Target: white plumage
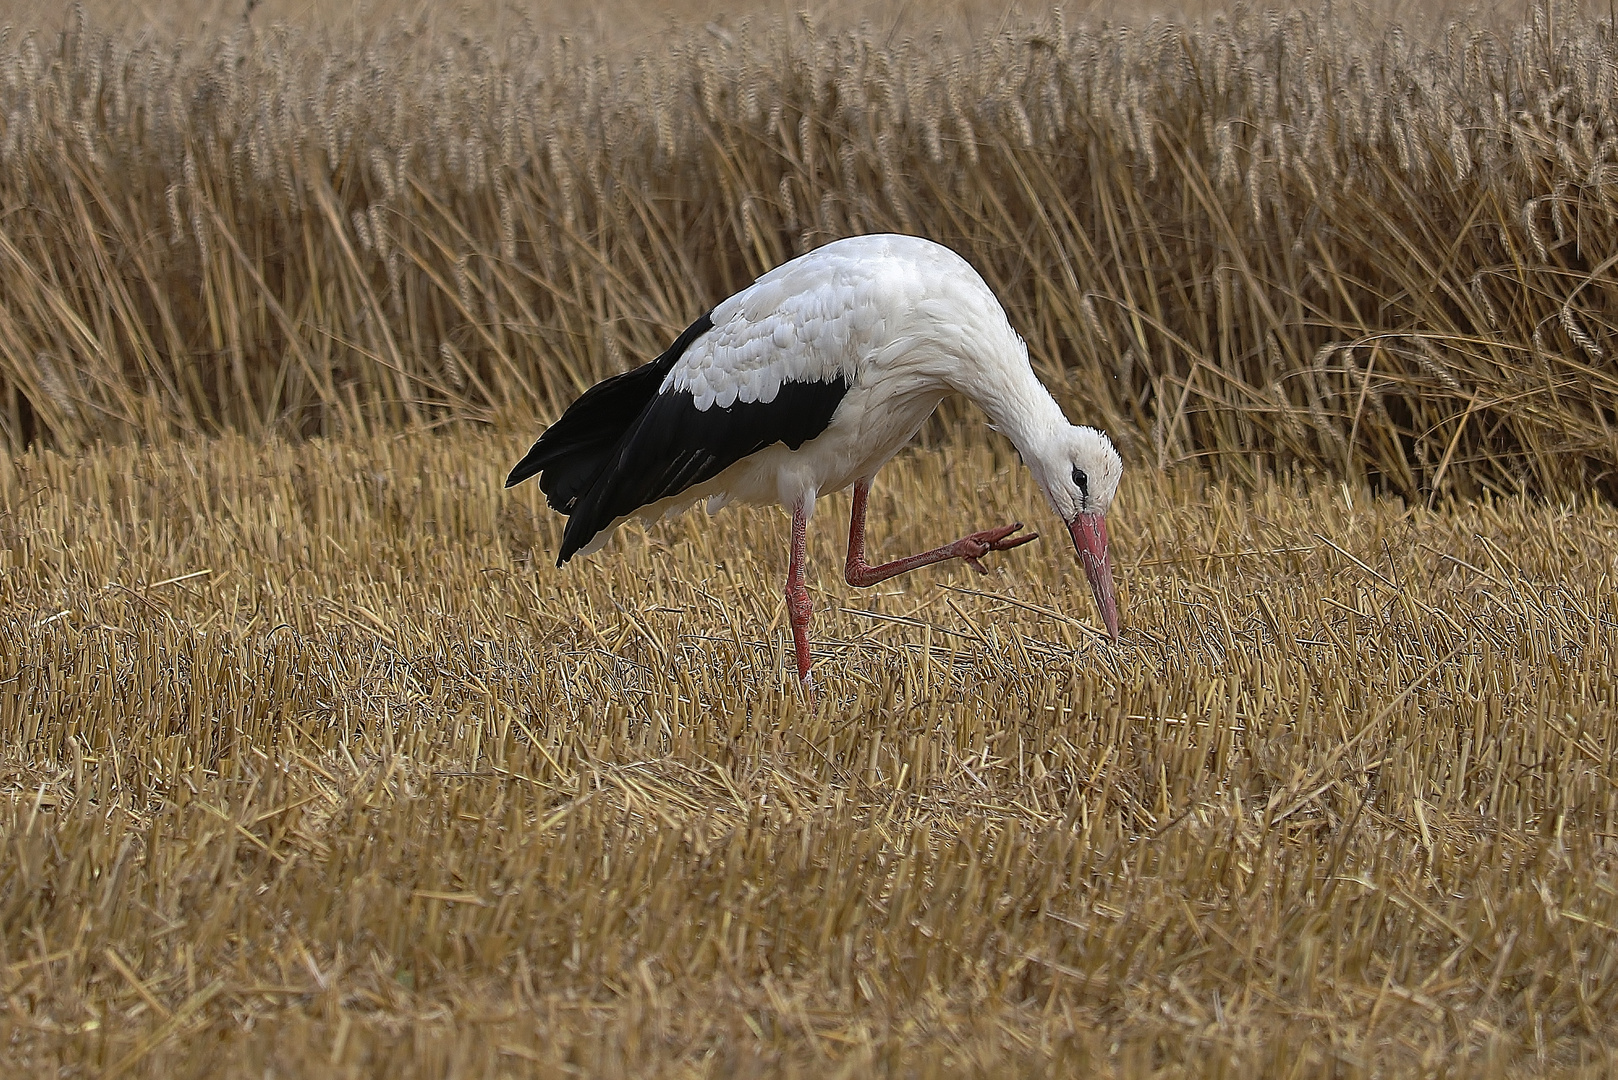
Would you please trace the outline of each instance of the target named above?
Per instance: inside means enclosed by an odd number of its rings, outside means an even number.
[[[1121,463],[1105,434],[1071,425],[1031,369],[1024,344],[980,275],[954,251],[922,238],[880,234],[837,241],[777,267],[700,318],[659,360],[591,388],[540,439],[508,479],[508,486],[537,473],[553,507],[571,515],[559,563],[577,552],[593,552],[628,515],[652,517],[677,512],[704,498],[712,511],[728,501],[778,502],[794,511],[794,560],[788,587],[801,676],[808,680],[808,600],[802,577],[803,530],[818,495],[854,485],[855,507],[847,577],[861,585],[947,558],[977,558],[1033,539],[993,529],[908,559],[871,568],[864,563],[863,526],[866,491],[875,472],[910,440],[947,393],[958,392],[973,400],[1017,449],[1072,534],[1109,631],[1116,637],[1117,619],[1103,520],[1121,477]]]

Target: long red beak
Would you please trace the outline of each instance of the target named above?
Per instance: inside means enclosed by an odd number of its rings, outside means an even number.
[[[1115,644],[1119,638],[1119,617],[1104,515],[1082,513],[1068,524],[1079,558],[1088,579],[1103,622]]]

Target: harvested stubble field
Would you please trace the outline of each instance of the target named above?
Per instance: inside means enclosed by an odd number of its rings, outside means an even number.
[[[793,689],[781,599],[786,525],[778,511],[740,511],[627,530],[610,556],[556,571],[557,519],[527,495],[501,499],[499,466],[510,440],[460,433],[259,446],[245,440],[5,460],[0,732],[5,744],[5,1053],[15,1065],[176,1075],[399,1074],[771,1072],[1023,1075],[1056,1064],[1120,1072],[1501,1072],[1548,1061],[1613,1068],[1618,882],[1614,875],[1618,511],[1512,500],[1429,512],[1335,485],[1215,485],[1199,474],[1134,473],[1112,515],[1129,632],[1116,650],[1080,620],[1088,588],[1060,543],[1004,555],[990,578],[949,570],[869,593],[839,581],[841,497],[824,504],[812,538],[824,701],[811,710]],[[879,489],[883,550],[1025,513],[1040,497],[1012,456],[973,437],[904,456]]]
[[[716,20],[637,55],[517,18],[471,30],[404,4],[353,26],[271,26],[200,1],[216,29],[188,44],[71,18],[66,33],[0,33],[0,1067],[61,1075],[1522,1075],[1618,1068],[1618,510],[1613,311],[1618,310],[1618,48],[1609,25],[1570,6],[1405,32],[1374,19],[1250,12],[1180,26],[998,20],[940,33],[827,20]],[[555,571],[560,518],[499,480],[538,426],[592,379],[633,362],[758,270],[835,235],[885,228],[952,242],[984,269],[1070,412],[1115,431],[1129,470],[1111,521],[1126,628],[1121,648],[1100,639],[1073,554],[1050,540],[998,557],[989,578],[941,567],[864,592],[840,582],[846,495],[823,502],[810,536],[821,701],[805,703],[788,676],[783,515],[745,509],[627,529],[601,556]],[[1006,443],[953,412],[880,476],[871,505],[876,549],[899,554],[1001,520],[1053,525]]]

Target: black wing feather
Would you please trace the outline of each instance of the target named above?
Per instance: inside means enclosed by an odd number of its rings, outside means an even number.
[[[737,461],[780,441],[794,451],[824,430],[850,387],[844,376],[828,382],[783,383],[774,400],[697,410],[690,392],[658,393],[674,364],[713,324],[710,312],[694,322],[654,361],[589,387],[540,437],[507,476],[507,488],[536,475],[551,507],[570,516],[557,562],[561,565],[616,519],[710,479]]]
[[[614,452],[607,466],[572,509],[557,562],[560,566],[612,521],[712,478],[736,462],[779,441],[794,450],[825,430],[850,386],[842,375],[830,382],[783,383],[774,401],[736,404],[699,411],[689,391],[657,395]]]
[[[602,381],[586,390],[541,436],[508,476],[505,486],[510,487],[540,473],[540,487],[552,508],[568,514],[605,466],[615,448],[643,414],[677,360],[695,340],[712,328],[711,312],[694,321],[658,359]]]

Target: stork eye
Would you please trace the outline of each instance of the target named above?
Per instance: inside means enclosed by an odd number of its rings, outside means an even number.
[[[1086,475],[1078,466],[1074,466],[1072,470],[1072,479],[1074,483],[1080,490],[1083,496],[1088,497],[1088,480]]]

